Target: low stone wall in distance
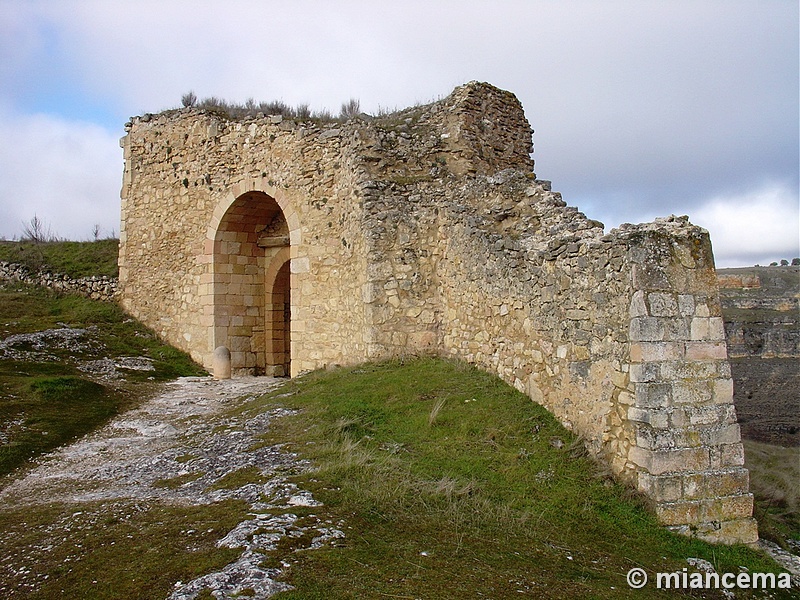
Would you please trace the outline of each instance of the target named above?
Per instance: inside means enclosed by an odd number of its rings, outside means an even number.
[[[27,267],[19,264],[0,261],[0,281],[16,281],[29,284],[44,286],[57,291],[74,293],[97,300],[106,301],[113,301],[117,299],[118,289],[117,280],[106,276],[96,276],[73,279],[66,275],[40,271],[36,273],[30,273]]]

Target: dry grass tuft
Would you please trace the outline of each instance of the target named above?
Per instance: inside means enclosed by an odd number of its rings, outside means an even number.
[[[446,402],[446,398],[439,398],[435,403],[429,415],[428,420],[428,424],[432,426],[435,422],[440,412],[444,406]]]

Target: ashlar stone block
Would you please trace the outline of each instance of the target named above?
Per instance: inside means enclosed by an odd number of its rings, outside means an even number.
[[[737,540],[737,543],[748,544],[755,544],[758,540],[758,529],[755,519],[748,517],[743,518],[719,521],[705,524],[703,523],[693,525],[694,535],[703,540],[708,542],[717,544],[722,543],[731,543],[731,540]]]
[[[658,475],[688,471],[707,471],[710,465],[709,450],[705,448],[688,448],[657,450],[651,450],[634,446],[630,451],[629,458],[635,464],[645,469],[652,475]]]
[[[642,408],[662,408],[671,406],[673,402],[673,386],[667,383],[661,383],[656,382],[652,383],[636,383],[635,392],[635,405]]]
[[[662,319],[654,317],[637,317],[630,320],[630,326],[629,337],[632,342],[641,341],[660,341],[664,339],[665,335],[665,324]]]
[[[669,293],[661,292],[648,293],[649,315],[656,317],[675,317],[679,315],[678,304],[674,295]]]
[[[677,342],[632,342],[630,346],[630,358],[632,363],[649,362],[656,362],[678,360],[684,358],[684,344]]]

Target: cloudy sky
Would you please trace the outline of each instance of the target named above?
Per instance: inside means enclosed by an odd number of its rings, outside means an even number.
[[[96,225],[106,236],[118,232],[122,158],[119,141],[129,116],[180,106],[181,95],[192,89],[200,98],[213,95],[237,102],[279,100],[337,112],[342,102],[357,97],[365,113],[443,98],[456,86],[471,80],[487,81],[518,95],[533,126],[537,176],[551,180],[567,202],[611,227],[673,214],[685,214],[711,232],[718,266],[743,266],[800,256],[800,210],[798,206],[798,0],[405,0],[401,1],[205,0],[0,0],[0,237],[14,238],[35,214],[59,236],[89,240]]]

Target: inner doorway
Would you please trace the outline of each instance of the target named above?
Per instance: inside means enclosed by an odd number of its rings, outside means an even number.
[[[267,315],[267,330],[271,332],[271,338],[268,342],[267,355],[267,374],[274,376],[288,376],[291,372],[291,284],[290,263],[287,259],[280,267],[271,286],[268,279],[267,284],[272,291],[268,298]]]
[[[276,200],[264,192],[252,191],[241,195],[233,201],[221,219],[214,238],[213,271],[213,299],[214,333],[213,347],[225,346],[231,351],[231,367],[234,372],[257,375],[264,374],[276,376],[289,375],[291,371],[291,281],[288,225],[281,209]]]

